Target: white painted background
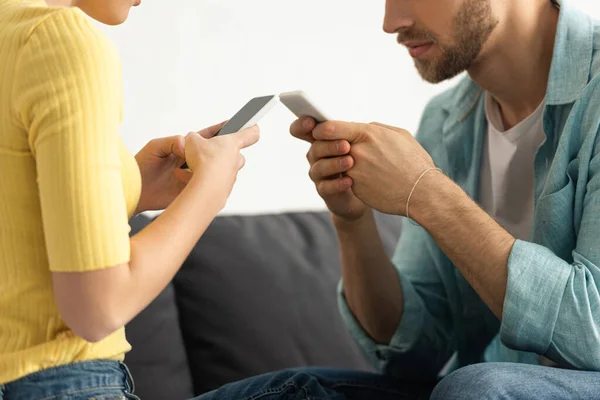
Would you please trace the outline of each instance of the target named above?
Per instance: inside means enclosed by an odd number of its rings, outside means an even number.
[[[405,49],[396,44],[394,36],[387,35],[381,30],[384,6],[384,0],[144,0],[143,4],[132,12],[130,20],[120,27],[102,27],[117,46],[123,61],[125,93],[125,119],[121,132],[129,149],[135,153],[150,139],[199,129],[229,118],[252,97],[298,89],[305,90],[332,118],[365,122],[380,121],[415,131],[425,104],[435,94],[448,87],[450,83],[434,86],[425,83],[419,78]],[[245,152],[248,163],[241,173],[224,213],[255,213],[320,209],[324,207],[307,175],[308,165],[304,157],[309,146],[290,137],[287,129],[295,117],[280,105],[261,122],[262,138],[259,144]],[[599,0],[572,0],[586,11],[600,18]]]

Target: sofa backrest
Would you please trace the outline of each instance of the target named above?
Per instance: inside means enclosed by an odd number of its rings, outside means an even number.
[[[138,392],[143,399],[182,399],[203,393],[227,383],[270,371],[301,366],[320,366],[367,370],[372,368],[345,328],[337,309],[337,287],[341,274],[338,242],[328,212],[307,212],[254,216],[223,216],[216,219],[196,246],[167,290],[128,327],[128,337],[133,347],[126,360],[134,375]],[[400,233],[401,218],[377,214],[379,228],[387,253],[392,254]],[[133,233],[137,231],[150,220],[132,220]],[[172,392],[165,393],[164,385],[172,386]]]

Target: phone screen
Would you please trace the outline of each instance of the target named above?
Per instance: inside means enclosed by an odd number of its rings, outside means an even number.
[[[256,114],[272,100],[276,96],[266,96],[262,97],[258,97],[251,100],[227,122],[219,131],[216,135],[223,135],[235,133],[241,130]]]
[[[270,96],[258,97],[251,100],[241,109],[217,132],[215,136],[231,134],[239,131],[258,113],[276,96],[271,95]],[[185,163],[179,168],[188,169],[187,163]]]

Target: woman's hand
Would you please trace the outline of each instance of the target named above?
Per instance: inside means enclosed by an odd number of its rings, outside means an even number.
[[[209,190],[217,192],[224,204],[230,193],[237,176],[237,172],[244,166],[244,159],[239,150],[254,144],[259,140],[259,128],[255,127],[244,130],[238,133],[212,138],[225,123],[221,123],[198,132],[191,132],[186,137],[177,136],[155,139],[149,142],[135,157],[140,169],[142,177],[142,192],[136,213],[153,210],[161,210],[167,208],[171,203],[182,191],[194,176],[203,182]],[[185,162],[189,165],[189,171],[179,168]]]
[[[192,171],[193,179],[198,181],[203,189],[212,194],[219,205],[223,208],[231,192],[239,171],[246,163],[241,150],[254,144],[259,140],[260,134],[258,125],[232,134],[210,138],[218,131],[221,126],[209,128],[205,131],[189,133],[185,139],[185,154],[188,167]]]
[[[151,140],[135,157],[141,173],[142,181],[142,191],[136,214],[146,211],[165,209],[183,190],[191,178],[191,172],[179,168],[185,158],[185,138],[181,136],[173,136]]]

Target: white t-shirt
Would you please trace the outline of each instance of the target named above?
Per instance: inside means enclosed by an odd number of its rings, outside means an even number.
[[[543,127],[543,116],[544,102],[528,117],[510,130],[505,131],[499,104],[487,93],[486,98],[486,115],[488,122],[488,130],[483,152],[480,180],[479,201],[482,208],[510,233],[517,239],[528,241],[530,237],[534,214],[534,162],[537,151],[545,138]],[[537,356],[541,365],[552,366],[557,365],[541,356]]]
[[[480,177],[479,202],[482,208],[498,222],[501,226],[518,239],[528,241],[530,237],[534,211],[534,160],[538,149],[545,138],[543,127],[543,103],[528,117],[510,130],[505,130],[499,105],[490,94],[486,94],[486,114],[488,122],[488,131],[484,146]]]

